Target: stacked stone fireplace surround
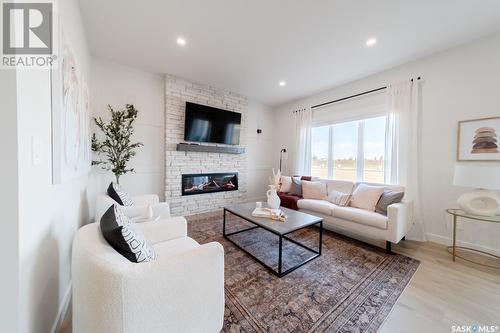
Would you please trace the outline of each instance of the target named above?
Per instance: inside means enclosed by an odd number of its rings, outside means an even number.
[[[166,157],[165,195],[166,201],[171,205],[171,215],[176,216],[184,216],[218,210],[227,204],[244,201],[246,197],[247,185],[247,154],[208,153],[202,152],[185,152],[176,150],[177,144],[184,142],[185,102],[192,102],[241,113],[242,117],[239,147],[247,149],[248,99],[239,94],[205,85],[190,82],[172,75],[167,75],[165,79],[165,141]],[[196,195],[182,196],[181,182],[183,174],[212,173],[220,173],[223,172],[238,172],[238,191],[209,193]],[[212,144],[202,143],[208,146]]]

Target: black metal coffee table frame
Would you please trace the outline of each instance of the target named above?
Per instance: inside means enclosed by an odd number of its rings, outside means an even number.
[[[320,256],[322,251],[323,224],[322,220],[313,224],[301,227],[282,234],[279,233],[264,226],[259,225],[245,217],[224,208],[223,213],[223,237],[229,241],[241,250],[250,256],[274,274],[280,278],[288,274]],[[277,271],[268,265],[251,253],[246,250],[241,246],[229,238],[229,236],[252,230],[258,228],[262,228],[278,236],[279,240],[278,269]],[[282,257],[283,239],[291,242],[305,249],[314,253],[315,254],[302,262],[282,272]],[[318,250],[315,250],[297,241],[286,236],[296,231],[312,226],[313,225],[319,225],[319,243]],[[226,211],[245,220],[255,225],[255,226],[229,233],[226,233]],[[281,223],[277,221],[276,223]]]

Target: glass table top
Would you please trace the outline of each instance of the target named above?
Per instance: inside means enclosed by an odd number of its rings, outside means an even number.
[[[452,215],[477,220],[496,223],[500,223],[500,215],[489,216],[485,216],[477,215],[470,214],[461,209],[446,209],[447,212]]]

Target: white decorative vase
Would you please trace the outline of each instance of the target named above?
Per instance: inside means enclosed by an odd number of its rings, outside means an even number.
[[[278,209],[280,206],[281,202],[279,196],[278,198],[276,187],[272,185],[268,185],[270,186],[270,190],[267,191],[267,203],[269,208],[272,209]]]

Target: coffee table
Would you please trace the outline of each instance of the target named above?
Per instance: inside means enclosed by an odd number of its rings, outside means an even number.
[[[243,203],[230,205],[224,207],[223,216],[223,237],[250,256],[269,270],[278,277],[282,277],[302,266],[321,255],[322,244],[323,224],[322,218],[282,207],[280,209],[288,216],[285,222],[276,221],[268,218],[255,217],[251,215],[256,206],[254,202],[250,203]],[[268,265],[228,237],[230,236],[252,230],[257,228],[262,228],[278,236],[279,238],[278,267],[277,271]],[[283,240],[289,241],[313,253],[313,255],[290,268],[282,271]],[[301,229],[306,228],[313,225],[318,225],[319,241],[318,250],[313,249],[287,236],[292,233]],[[254,226],[226,234],[226,212],[233,214],[255,225]]]

